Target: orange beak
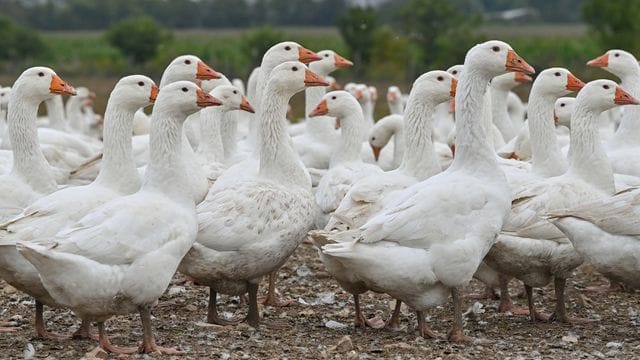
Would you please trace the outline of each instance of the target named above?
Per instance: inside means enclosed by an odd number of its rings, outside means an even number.
[[[450,100],[449,113],[454,113],[455,111],[455,98],[453,98]]]
[[[570,91],[578,91],[585,86],[585,83],[573,75],[574,74],[569,73],[567,79],[566,89]]]
[[[222,105],[222,102],[218,99],[208,94],[201,89],[197,89],[197,105],[200,107],[218,106]]]
[[[340,118],[335,118],[335,120],[334,129],[337,130],[341,128],[341,122]]]
[[[159,92],[159,88],[154,84],[153,83],[150,94],[149,99],[153,104],[157,98],[157,96]]]
[[[65,82],[65,81],[55,74],[53,74],[51,79],[50,86],[50,93],[54,94],[65,95],[69,95],[73,96],[76,95],[76,90],[72,86]]]
[[[251,113],[255,113],[255,111],[251,105],[246,97],[243,97],[241,102],[240,105],[240,109]]]
[[[559,119],[555,110],[554,110],[553,114],[554,124],[556,126],[558,126],[559,122]]]
[[[597,67],[606,67],[608,66],[608,62],[609,56],[607,52],[599,57],[589,61],[587,63],[588,66]]]
[[[450,92],[450,96],[453,98],[455,98],[457,85],[458,82],[456,78],[452,78],[452,80]]]
[[[397,98],[396,93],[390,92],[392,93],[387,93],[387,101],[392,102],[394,102]]]
[[[356,100],[357,99],[359,100],[362,99],[364,95],[362,91],[361,90],[357,90],[355,93]]]
[[[521,58],[516,52],[511,49],[508,52],[507,59],[505,65],[506,71],[515,71],[522,72],[526,74],[531,74],[535,73],[535,69]]]
[[[532,77],[529,76],[521,72],[515,72],[515,76],[514,80],[518,83],[527,83],[532,81],[533,80]]]
[[[313,117],[317,116],[326,115],[328,112],[328,108],[326,100],[323,99],[309,115],[309,117]]]
[[[373,146],[375,145],[370,145],[374,156],[375,161],[378,161],[380,154],[382,148],[381,147]]]
[[[616,89],[614,101],[616,105],[636,105],[640,104],[640,101],[628,93],[619,86],[617,86]]]
[[[330,84],[330,89],[333,90],[339,90],[341,89],[341,85],[336,81],[335,81]]]
[[[509,159],[518,160],[520,160],[519,157],[516,152],[512,152],[509,157]]]
[[[201,80],[208,80],[217,79],[221,78],[221,74],[217,72],[210,67],[202,61],[198,61],[197,68],[196,79]]]
[[[315,73],[307,69],[305,69],[305,81],[304,79],[305,86],[328,86],[329,84],[321,77]]]
[[[92,100],[95,100],[97,96],[96,97],[96,93],[91,91],[92,92],[89,92],[88,98]]]
[[[301,46],[299,48],[299,55],[298,60],[303,63],[307,64],[311,62],[321,60],[320,56],[314,52]]]
[[[334,65],[338,68],[344,68],[353,66],[353,62],[337,54],[336,53],[334,58],[335,60]]]

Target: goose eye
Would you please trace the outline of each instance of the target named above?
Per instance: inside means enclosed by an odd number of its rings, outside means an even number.
[[[143,85],[144,87],[144,82],[140,81],[139,83],[138,81],[138,85],[142,87]]]
[[[619,53],[615,53],[614,56],[614,57],[618,57],[621,55]]]
[[[183,87],[182,90],[184,92],[188,92],[188,89],[185,87]]]
[[[455,75],[459,72],[456,70],[455,70],[451,72],[453,73],[451,74]]]
[[[336,96],[332,96],[332,100],[336,100],[337,97]]]
[[[609,89],[610,88],[609,85],[603,85],[604,90],[605,89]]]
[[[555,75],[557,77],[559,77],[561,75],[560,72],[555,72],[554,76]]]
[[[498,52],[500,51],[500,47],[498,46],[493,46],[492,49],[494,52]]]
[[[233,94],[237,94],[237,90],[235,90],[234,89]]]
[[[44,72],[39,72],[38,75],[39,77],[43,77],[44,76]]]
[[[290,46],[286,46],[285,49],[287,51],[291,50],[291,47]]]
[[[373,137],[372,136],[371,141],[375,141],[375,139],[377,138]]]
[[[561,103],[560,106],[563,107],[566,105],[563,103]]]
[[[329,54],[325,54],[324,57],[327,57],[325,58],[329,57]]]
[[[191,60],[188,60],[188,59],[183,62],[188,65],[191,64]]]
[[[437,79],[438,81],[442,81],[445,79],[441,76],[438,76]]]
[[[294,66],[293,68],[292,66],[292,71],[297,71],[298,69],[298,67]]]

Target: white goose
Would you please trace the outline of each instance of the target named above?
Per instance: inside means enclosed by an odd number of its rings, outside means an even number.
[[[393,138],[393,144],[392,148],[393,152],[393,167],[394,169],[400,166],[405,150],[404,121],[402,114],[392,114],[379,119],[370,131],[368,141],[372,151],[375,160],[378,161],[380,157],[381,152]]]
[[[390,111],[390,114],[395,115],[403,115],[405,106],[403,99],[403,95],[399,87],[395,86],[390,86],[387,91],[386,97],[388,106]]]
[[[374,214],[395,198],[396,193],[441,171],[436,158],[432,142],[433,116],[438,104],[449,101],[455,95],[456,81],[449,73],[442,71],[431,71],[419,77],[414,83],[410,93],[405,112],[406,124],[409,132],[404,135],[407,147],[399,169],[366,177],[354,183],[325,228],[329,232],[320,230],[310,232],[313,242],[319,249],[330,241],[328,237],[332,231],[342,231],[359,228]],[[378,326],[363,317],[359,304],[359,294],[369,290],[364,282],[359,281],[337,261],[319,251],[320,256],[327,269],[338,281],[343,288],[353,294],[355,305],[355,326]],[[392,317],[388,323],[389,327],[398,328],[399,301]]]
[[[187,116],[203,107],[219,105],[219,101],[204,92],[192,82],[178,81],[166,86],[160,91],[153,112],[150,145],[151,158],[141,189],[136,193],[113,200],[93,210],[74,225],[58,233],[55,237],[56,245],[48,248],[32,243],[18,242],[16,246],[19,252],[36,267],[45,288],[56,302],[71,309],[83,320],[98,322],[100,346],[106,351],[118,353],[134,352],[138,349],[123,349],[112,345],[105,333],[104,322],[112,316],[139,311],[143,327],[143,341],[139,352],[158,352],[176,354],[178,350],[156,346],[152,331],[150,309],[166,289],[180,262],[195,240],[197,229],[195,206],[186,172],[187,168],[182,151],[182,124]]]
[[[265,94],[258,112],[261,118],[260,171],[254,178],[241,180],[225,188],[215,191],[213,186],[204,202],[198,206],[199,231],[197,241],[182,262],[179,271],[192,277],[199,283],[210,287],[208,322],[226,324],[230,322],[218,317],[216,306],[217,292],[234,295],[249,293],[249,310],[247,321],[251,326],[257,326],[260,320],[258,312],[257,293],[261,278],[279,268],[287,259],[303,239],[313,223],[314,203],[306,172],[291,145],[285,126],[286,107],[290,98],[306,86],[327,86],[325,82],[299,62],[286,62],[274,68],[266,83]]]
[[[375,174],[379,174],[383,171],[377,166],[363,162],[360,155],[364,119],[363,112],[357,100],[346,91],[338,90],[326,94],[313,112],[308,116],[328,115],[340,119],[341,134],[339,143],[333,151],[329,169],[319,182],[315,194],[316,202],[320,211],[316,220],[316,226],[323,229],[328,221],[330,216],[336,209],[353,184],[360,179]]]
[[[640,160],[637,155],[640,150],[640,126],[637,122],[640,115],[640,110],[636,107],[626,107],[623,111],[621,123],[614,135],[608,142],[607,153],[615,173],[640,176]],[[636,97],[640,97],[640,66],[637,59],[630,53],[622,50],[614,49],[608,51],[601,56],[588,62],[589,66],[600,67],[618,77],[621,81],[620,85],[632,95]]]
[[[45,67],[34,67],[24,71],[13,85],[8,106],[8,129],[13,147],[13,167],[11,173],[0,176],[0,218],[2,222],[18,214],[27,206],[40,197],[57,190],[57,186],[52,169],[47,162],[39,146],[36,125],[36,116],[39,104],[54,94],[66,94],[73,95],[76,91],[61,79],[53,70]]]
[[[514,189],[513,204],[509,218],[495,244],[485,259],[487,264],[500,272],[517,278],[524,282],[532,321],[539,320],[555,320],[561,322],[585,322],[581,319],[571,319],[566,314],[564,299],[564,292],[566,280],[573,270],[583,262],[582,258],[575,250],[567,238],[543,217],[548,213],[556,210],[574,206],[592,200],[607,198],[614,193],[614,182],[612,169],[599,139],[596,119],[600,116],[601,112],[621,104],[637,103],[637,101],[610,80],[597,80],[589,83],[578,93],[574,112],[572,116],[572,133],[571,140],[572,156],[568,170],[563,175],[529,183],[518,189]],[[532,298],[532,288],[545,285],[554,277],[556,304],[554,314],[550,317],[535,311]]]
[[[323,253],[339,262],[370,289],[388,294],[404,302],[418,312],[419,330],[423,336],[435,336],[425,323],[423,313],[426,309],[444,303],[452,293],[454,306],[454,322],[448,338],[453,341],[465,340],[462,325],[462,310],[459,288],[468,284],[483,258],[494,242],[508,212],[510,196],[505,177],[496,162],[494,150],[489,146],[484,122],[478,118],[489,79],[508,71],[533,72],[533,68],[521,59],[506,42],[490,41],[477,45],[468,51],[465,61],[465,70],[459,78],[456,94],[456,123],[458,128],[456,158],[447,170],[400,192],[392,203],[386,206],[353,234],[355,241],[324,245]]]
[[[510,92],[513,88],[521,84],[531,82],[532,78],[525,74],[518,72],[500,75],[491,80],[490,89],[491,103],[492,109],[493,121],[502,134],[505,142],[509,141],[516,135],[520,128],[514,126],[514,122],[509,115],[507,103]]]
[[[111,200],[138,191],[141,182],[132,155],[130,138],[134,113],[140,108],[148,105],[155,100],[158,89],[152,80],[143,75],[133,75],[121,79],[116,85],[110,96],[105,115],[104,156],[100,173],[95,181],[89,185],[65,188],[38,199],[15,218],[0,227],[0,276],[16,288],[36,298],[36,337],[57,337],[46,332],[42,315],[43,305],[60,307],[43,287],[36,269],[17,253],[15,246],[16,241],[33,241],[42,245],[49,245],[57,232],[81,219],[86,213]],[[73,335],[88,336],[88,323],[84,323],[78,333]]]

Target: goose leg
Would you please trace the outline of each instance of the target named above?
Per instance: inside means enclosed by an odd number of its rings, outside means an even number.
[[[72,339],[86,339],[99,340],[99,337],[97,338],[93,335],[90,334],[91,325],[90,321],[87,321],[83,319],[81,322],[80,328],[74,332],[71,336]]]
[[[135,347],[119,347],[112,345],[109,338],[106,334],[104,327],[104,322],[98,322],[97,326],[98,328],[99,346],[104,350],[110,353],[119,354],[131,354],[137,352],[138,349]]]
[[[35,323],[35,330],[37,338],[52,339],[68,339],[68,337],[60,334],[52,333],[46,331],[45,324],[43,317],[43,311],[44,305],[40,301],[36,300]]]
[[[207,321],[209,323],[221,325],[226,326],[232,326],[237,325],[240,321],[232,321],[220,318],[218,313],[216,303],[217,305],[217,292],[210,286],[210,291],[208,308]]]
[[[402,302],[400,300],[396,300],[396,302],[394,310],[391,317],[385,325],[385,328],[396,331],[401,329],[400,321],[399,319]]]
[[[525,307],[516,307],[513,303],[510,296],[509,292],[508,285],[510,278],[505,275],[501,274],[499,275],[500,289],[500,302],[498,308],[498,313],[510,312],[513,314],[521,315],[525,315],[529,314],[529,309]]]
[[[268,292],[266,297],[260,297],[259,302],[265,305],[277,307],[282,307],[290,305],[292,302],[292,300],[280,301],[278,298],[276,287],[277,274],[279,269],[277,269],[270,273],[269,272],[269,277]]]
[[[498,295],[492,287],[488,285],[485,285],[485,288],[483,293],[479,293],[467,294],[465,298],[478,300],[487,299],[497,300],[499,297]]]
[[[16,332],[19,328],[15,326],[12,325],[14,324],[10,322],[0,321],[0,333]]]
[[[537,320],[544,321],[548,321],[549,317],[549,315],[536,311],[535,308],[533,300],[533,289],[532,287],[525,284],[524,286],[528,303],[529,310],[529,314],[532,322],[534,322],[534,324]]]
[[[425,320],[424,313],[421,311],[417,311],[416,313],[418,321],[418,330],[420,331],[420,335],[424,338],[438,339],[443,338],[444,338],[444,335],[438,333],[432,330],[428,325]]]
[[[137,352],[144,353],[158,353],[172,355],[179,355],[184,353],[178,350],[174,347],[169,348],[161,347],[156,345],[151,324],[151,317],[149,308],[145,307],[141,307],[139,311],[143,327],[143,342]]]
[[[366,319],[363,313],[362,313],[359,301],[359,294],[354,294],[355,315],[354,324],[355,327],[363,327],[380,328],[384,327],[384,323],[381,319],[375,318],[370,319]]]
[[[248,283],[249,311],[246,320],[249,325],[255,328],[259,326],[260,320],[258,305],[257,295],[259,284]]]
[[[566,315],[566,311],[564,295],[566,283],[566,279],[564,278],[554,277],[554,283],[556,299],[556,306],[554,312],[549,319],[549,321],[556,321],[561,323],[582,324],[588,324],[596,321],[582,318],[570,318]]]
[[[590,286],[585,288],[584,291],[591,292],[600,293],[604,293],[621,292],[625,290],[623,284],[611,279],[609,279],[609,285],[595,286]]]
[[[460,296],[458,288],[455,287],[451,289],[452,298],[454,307],[453,325],[452,328],[449,332],[447,337],[449,341],[454,342],[461,342],[469,340],[463,333],[462,310],[462,300]]]

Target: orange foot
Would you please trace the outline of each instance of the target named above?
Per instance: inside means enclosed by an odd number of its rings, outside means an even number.
[[[262,297],[258,297],[258,303],[260,303],[267,306],[278,307],[285,307],[290,305],[295,301],[293,300],[286,300],[282,301],[276,298],[278,297],[274,296],[264,296]]]
[[[357,317],[354,321],[354,326],[357,327],[368,327],[376,329],[380,329],[385,327],[385,322],[381,319],[377,317],[376,317],[369,319],[365,319],[364,316],[360,316],[362,317]]]

